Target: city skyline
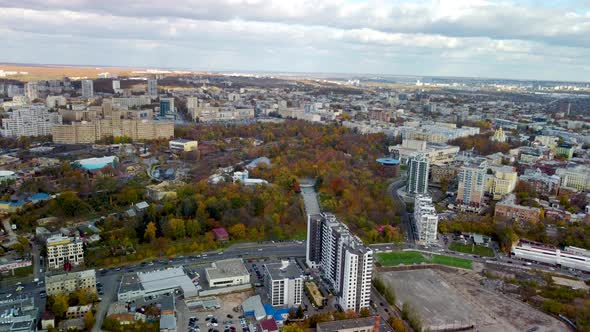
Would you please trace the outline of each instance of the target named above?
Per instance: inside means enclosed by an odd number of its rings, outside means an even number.
[[[396,1],[392,3],[336,0],[315,2],[237,1],[178,1],[172,6],[149,1],[132,2],[126,7],[110,1],[95,3],[88,1],[69,2],[55,1],[50,4],[33,0],[19,3],[0,1],[0,26],[5,53],[2,62],[53,63],[84,65],[95,63],[112,66],[185,68],[193,70],[222,71],[375,74],[431,76],[480,77],[531,80],[586,81],[590,70],[590,42],[585,38],[590,30],[590,4],[586,1],[553,1],[539,5],[529,1]]]

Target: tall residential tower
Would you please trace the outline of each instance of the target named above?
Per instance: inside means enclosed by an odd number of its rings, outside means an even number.
[[[415,194],[426,194],[428,190],[429,161],[424,154],[416,154],[418,155],[408,158],[408,177],[407,184],[406,188],[408,193]]]
[[[338,303],[345,311],[349,310],[358,311],[369,306],[370,299],[373,258],[373,250],[363,245],[361,240],[350,232],[346,225],[338,221],[334,215],[327,213],[308,215],[308,225],[306,259],[308,266],[318,268],[322,274],[329,282],[338,298]]]

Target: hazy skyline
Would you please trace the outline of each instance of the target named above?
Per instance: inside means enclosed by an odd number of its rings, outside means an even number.
[[[234,70],[255,71],[360,73],[447,76],[586,81],[590,79],[590,0],[546,1],[541,5],[533,1],[439,0],[435,1],[257,0],[146,1],[36,0],[0,1],[0,38],[3,50],[0,62],[24,63],[98,64],[119,66],[170,67],[204,70]]]

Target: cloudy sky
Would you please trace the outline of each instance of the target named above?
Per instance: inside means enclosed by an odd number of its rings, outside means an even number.
[[[423,0],[367,0],[38,0],[0,0],[0,62],[10,62],[165,67],[204,70],[238,70],[294,72],[319,72],[457,76],[590,81],[590,0]]]

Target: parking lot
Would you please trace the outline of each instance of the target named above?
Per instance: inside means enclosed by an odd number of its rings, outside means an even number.
[[[208,310],[202,309],[189,309],[183,301],[179,300],[177,303],[178,327],[178,331],[199,332],[249,332],[240,323],[240,318],[243,314],[241,311],[241,303],[249,297],[255,294],[252,290],[247,291],[215,296],[220,305],[220,308]]]

